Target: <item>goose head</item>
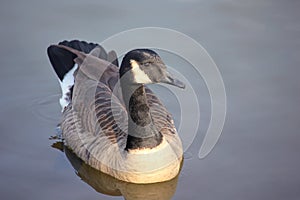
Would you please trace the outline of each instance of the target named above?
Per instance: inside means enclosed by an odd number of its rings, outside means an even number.
[[[122,78],[126,79],[126,84],[139,85],[143,84],[164,83],[176,86],[180,88],[185,88],[185,84],[176,78],[166,70],[168,69],[160,57],[157,53],[151,50],[147,49],[136,49],[127,53],[123,58],[120,70],[120,77],[122,81]]]

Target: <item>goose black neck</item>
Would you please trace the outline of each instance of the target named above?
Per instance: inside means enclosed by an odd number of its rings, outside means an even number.
[[[152,148],[160,144],[162,140],[162,136],[155,126],[150,112],[150,108],[148,104],[144,85],[140,84],[133,84],[129,85],[121,82],[122,92],[128,115],[128,134],[126,147],[127,151],[129,149]]]

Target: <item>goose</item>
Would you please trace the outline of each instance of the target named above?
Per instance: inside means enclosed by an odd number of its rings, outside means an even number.
[[[155,51],[148,49],[134,49],[125,54],[119,67],[116,51],[106,52],[103,47],[95,43],[88,43],[84,41],[73,40],[51,45],[46,49],[50,62],[60,81],[62,89],[62,97],[60,101],[63,110],[60,125],[62,137],[65,145],[89,166],[122,181],[141,184],[161,182],[171,180],[179,174],[183,157],[182,143],[176,129],[171,115],[155,94],[148,88],[146,84],[165,83],[185,89],[185,84],[169,73],[166,66],[160,57]]]

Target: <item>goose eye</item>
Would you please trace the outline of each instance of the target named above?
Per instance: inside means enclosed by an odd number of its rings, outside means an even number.
[[[148,66],[152,63],[149,62],[147,62],[142,64],[145,66]]]

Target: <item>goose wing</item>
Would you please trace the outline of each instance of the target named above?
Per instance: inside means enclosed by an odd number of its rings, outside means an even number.
[[[146,88],[147,100],[150,107],[150,110],[152,118],[155,124],[158,129],[163,134],[175,134],[177,133],[172,116],[167,110],[165,106],[163,104],[153,92],[147,87]]]
[[[116,54],[109,52],[110,62],[102,59],[101,53],[102,49],[97,47],[88,54],[66,46],[62,46],[58,45],[58,47],[68,50],[77,56],[74,60],[80,66],[74,74],[75,80],[73,91],[72,99],[63,120],[69,123],[64,126],[70,126],[70,122],[72,118],[76,118],[78,126],[76,131],[82,132],[84,131],[89,133],[91,137],[104,137],[110,140],[111,143],[117,143],[122,146],[126,145],[127,121],[127,113],[121,98],[121,91],[114,91],[114,88],[119,78],[119,68],[113,64],[111,62],[117,63]]]

